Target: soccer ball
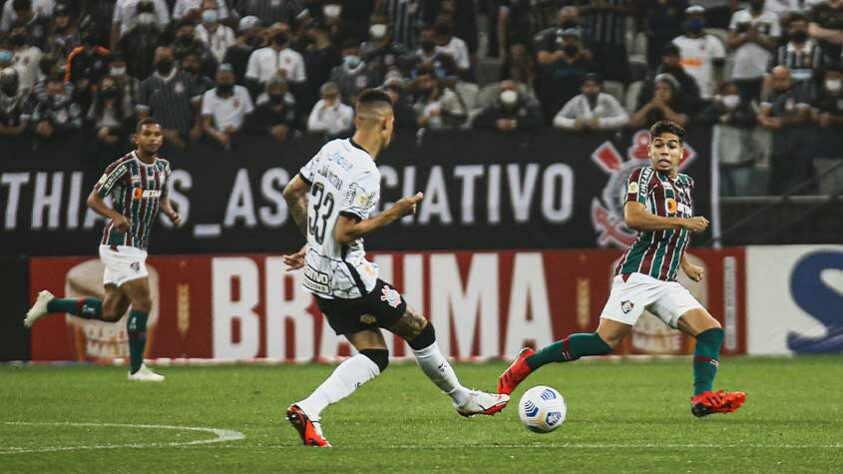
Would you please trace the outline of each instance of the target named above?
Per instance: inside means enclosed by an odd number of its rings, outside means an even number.
[[[554,388],[546,386],[536,386],[527,390],[520,399],[519,406],[519,417],[526,428],[537,433],[549,433],[562,425],[566,417],[567,407],[563,396]]]

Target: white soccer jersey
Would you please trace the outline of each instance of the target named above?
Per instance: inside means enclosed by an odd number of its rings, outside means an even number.
[[[344,215],[363,220],[367,219],[379,201],[380,173],[371,156],[365,150],[350,139],[336,139],[326,144],[299,172],[300,177],[312,186],[308,196],[307,225],[308,250],[305,257],[305,288],[323,298],[355,299],[371,292],[377,281],[378,275],[377,266],[366,260],[362,237],[347,245],[340,245],[335,238],[335,228],[338,217]]]

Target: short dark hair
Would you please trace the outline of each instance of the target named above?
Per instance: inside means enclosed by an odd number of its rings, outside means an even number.
[[[680,143],[683,142],[685,131],[683,127],[674,122],[666,120],[662,120],[657,122],[651,126],[650,130],[649,130],[651,141],[665,133],[670,133],[676,135],[679,139]]]
[[[145,125],[160,125],[159,121],[151,117],[147,117],[138,121],[136,128],[136,133],[139,133]]]
[[[391,97],[384,91],[379,89],[367,89],[362,91],[357,99],[356,103],[358,107],[362,105],[372,104],[380,102],[388,103],[391,108],[393,104]]]

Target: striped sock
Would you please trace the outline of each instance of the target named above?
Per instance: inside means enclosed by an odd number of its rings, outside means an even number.
[[[608,354],[613,350],[610,346],[604,342],[600,336],[596,333],[577,333],[554,343],[538,351],[534,354],[526,359],[527,365],[533,370],[551,362],[565,362],[575,360],[583,356]]]

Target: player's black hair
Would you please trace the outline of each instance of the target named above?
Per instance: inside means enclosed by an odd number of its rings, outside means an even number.
[[[393,107],[393,103],[391,97],[387,93],[382,90],[376,89],[368,89],[361,92],[358,98],[356,103],[358,108],[362,105],[384,102]]]
[[[142,129],[144,125],[154,124],[155,125],[160,125],[159,121],[151,117],[148,117],[138,121],[136,128],[136,133],[139,133]]]
[[[649,131],[651,139],[651,141],[657,137],[665,133],[675,134],[679,139],[681,144],[684,140],[684,136],[685,132],[684,128],[674,122],[666,120],[661,120],[652,125]]]

